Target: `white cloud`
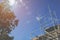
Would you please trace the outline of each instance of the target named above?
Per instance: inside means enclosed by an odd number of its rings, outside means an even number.
[[[37,20],[40,21],[40,17],[36,17]]]
[[[37,15],[36,20],[39,21],[44,18],[44,16],[40,16],[42,17],[38,16]]]

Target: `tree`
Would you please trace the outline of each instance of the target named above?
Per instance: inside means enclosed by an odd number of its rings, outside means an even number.
[[[16,15],[15,17],[14,12],[9,9],[9,7],[6,7],[8,6],[3,3],[0,3],[0,40],[13,40],[13,37],[11,37],[8,35],[18,24],[18,19],[16,19]]]

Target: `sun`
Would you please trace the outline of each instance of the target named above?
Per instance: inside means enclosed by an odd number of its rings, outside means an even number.
[[[11,6],[14,6],[16,4],[16,0],[8,0],[8,4]]]

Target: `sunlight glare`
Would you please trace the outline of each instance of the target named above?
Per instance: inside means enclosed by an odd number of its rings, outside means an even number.
[[[11,6],[15,5],[16,1],[14,0],[9,0],[9,5]]]

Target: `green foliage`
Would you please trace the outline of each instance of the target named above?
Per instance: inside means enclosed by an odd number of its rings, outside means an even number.
[[[0,40],[13,40],[13,37],[11,37],[7,35],[0,35]]]

